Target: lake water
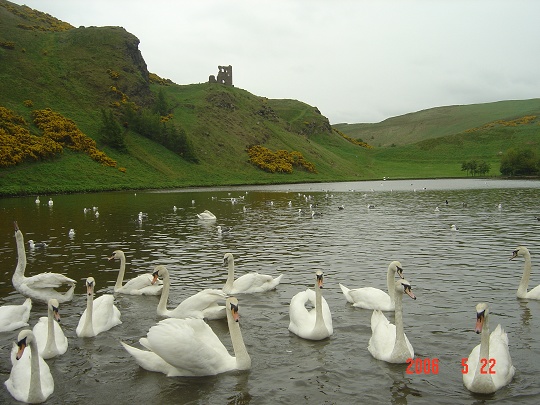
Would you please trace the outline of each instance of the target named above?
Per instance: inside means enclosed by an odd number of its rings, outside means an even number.
[[[536,404],[540,402],[540,301],[517,300],[516,292],[523,269],[523,260],[508,261],[512,252],[520,243],[528,247],[534,260],[530,288],[540,284],[540,220],[540,181],[461,180],[398,181],[234,187],[227,188],[42,196],[38,205],[34,197],[0,199],[0,305],[22,303],[24,299],[10,283],[17,262],[13,223],[16,219],[26,240],[47,241],[47,249],[27,250],[27,276],[46,271],[61,272],[78,281],[74,300],[60,306],[63,329],[70,342],[67,354],[47,361],[55,380],[55,390],[47,403],[248,404],[479,404]],[[252,370],[199,378],[171,378],[141,369],[119,343],[121,339],[140,348],[138,341],[160,318],[156,314],[158,297],[116,296],[116,304],[122,314],[122,324],[93,338],[77,338],[75,328],[86,305],[84,278],[94,276],[98,295],[112,292],[119,265],[106,259],[116,249],[123,249],[127,258],[127,279],[152,270],[156,264],[167,264],[173,282],[168,307],[173,308],[185,298],[204,288],[222,288],[227,275],[222,263],[224,252],[234,253],[237,276],[251,271],[284,276],[276,291],[254,295],[239,295],[242,334],[252,359]],[[338,283],[354,288],[370,285],[386,290],[385,271],[392,260],[399,260],[418,300],[404,299],[404,329],[419,359],[438,362],[438,372],[406,374],[407,365],[392,365],[375,359],[368,353],[371,311],[355,308],[346,302]],[[481,339],[474,332],[477,302],[490,303],[492,329],[499,323],[507,330],[516,376],[508,386],[487,397],[470,393],[462,384],[461,361]],[[317,342],[304,340],[288,332],[290,297],[313,284],[317,268],[325,272],[324,295],[333,314],[334,334],[330,339]],[[8,380],[11,367],[9,353],[19,331],[0,333],[0,381]],[[225,321],[208,321],[218,336],[232,352]],[[29,323],[32,327],[40,316],[46,316],[46,305],[34,303]],[[218,217],[215,222],[200,221],[195,214],[208,209]],[[0,390],[0,404],[16,403],[2,383]],[[218,235],[216,225],[234,227],[230,234]],[[99,217],[82,209],[98,206]],[[310,202],[321,216],[308,215]],[[136,215],[142,211],[149,216],[139,223]],[[67,234],[71,227],[77,232],[72,239]],[[455,233],[449,229],[453,223],[460,229]],[[55,202],[51,208],[46,204],[51,196]]]

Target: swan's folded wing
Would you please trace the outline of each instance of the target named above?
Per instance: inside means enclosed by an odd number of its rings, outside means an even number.
[[[354,301],[351,296],[350,293],[351,290],[340,283],[339,284],[339,285],[345,297],[348,302],[353,304],[354,302]]]
[[[376,358],[387,361],[391,356],[394,346],[396,338],[396,327],[388,321],[382,312],[378,310],[374,310],[371,320],[372,335],[369,341],[368,349],[372,355]]]
[[[241,292],[261,292],[270,290],[276,287],[279,283],[283,275],[283,273],[274,279],[272,276],[254,272],[252,273],[246,274],[240,277],[233,282],[233,290]]]
[[[184,375],[209,375],[219,373],[224,359],[233,359],[219,339],[208,325],[202,319],[184,319],[168,318],[149,329],[147,336],[147,347],[170,364],[180,370],[185,370]]]
[[[298,293],[292,297],[289,307],[289,317],[290,319],[289,330],[299,335],[300,328],[309,327],[313,327],[315,324],[315,293],[312,289],[307,289]],[[306,303],[310,302],[313,307],[310,311],[306,307]]]
[[[500,324],[499,324],[490,336],[490,358],[495,358],[496,362],[494,368],[495,374],[492,376],[495,386],[504,386],[513,378],[515,371],[511,358],[508,345],[508,338],[506,333]]]
[[[47,288],[56,288],[61,286],[64,284],[75,285],[76,281],[63,275],[58,273],[54,273],[46,272],[47,273],[42,273],[29,277],[25,278],[25,284],[29,287],[34,289]]]
[[[121,314],[117,307],[114,304],[114,296],[110,294],[104,294],[93,301],[93,327],[96,334],[100,333],[122,323],[120,319]]]
[[[176,372],[175,368],[164,360],[159,356],[151,351],[143,350],[133,347],[123,342],[120,342],[126,350],[135,360],[139,366],[149,371],[160,372],[169,376],[174,376]]]
[[[185,299],[177,308],[188,313],[192,311],[202,311],[217,304],[217,302],[224,301],[227,295],[221,290],[213,289],[205,289]]]
[[[366,287],[357,289],[353,290],[350,290],[349,294],[354,302],[353,306],[368,309],[390,310],[394,308],[391,304],[391,300],[389,295],[385,292],[377,288],[371,287]]]

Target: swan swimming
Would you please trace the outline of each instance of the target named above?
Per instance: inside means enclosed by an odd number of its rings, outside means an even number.
[[[404,328],[402,316],[402,298],[404,294],[409,295],[412,299],[416,300],[415,296],[412,292],[411,284],[406,280],[398,279],[395,283],[395,325],[390,323],[383,313],[379,310],[374,310],[371,319],[371,323],[372,335],[369,341],[368,349],[374,358],[391,363],[406,363],[408,358],[414,358],[414,350],[404,332]]]
[[[223,291],[215,289],[206,289],[199,292],[194,295],[187,298],[183,301],[173,310],[168,310],[167,305],[170,289],[170,277],[168,269],[165,265],[159,265],[155,267],[153,275],[155,280],[162,276],[163,282],[163,292],[158,303],[157,312],[158,316],[164,316],[174,318],[203,318],[211,320],[226,318],[226,310],[224,305],[219,305],[218,302],[225,301],[226,295]]]
[[[289,313],[290,321],[288,329],[293,333],[304,339],[315,340],[321,340],[327,338],[333,334],[332,318],[330,309],[326,301],[322,296],[323,280],[324,276],[322,271],[318,270],[316,273],[315,291],[308,289],[300,292],[292,297],[289,307]],[[314,307],[309,310],[305,306],[308,300]]]
[[[197,214],[197,215],[199,219],[206,220],[215,220],[216,218],[216,216],[214,214],[207,210],[206,210],[199,214]]]
[[[33,329],[33,333],[37,343],[39,353],[45,360],[66,353],[68,346],[68,341],[60,325],[59,302],[55,299],[50,299],[47,306],[48,310],[48,317],[40,317]]]
[[[77,336],[82,337],[92,337],[113,327],[122,323],[120,319],[120,312],[114,304],[114,296],[110,294],[103,295],[94,300],[93,298],[95,286],[95,281],[93,277],[88,277],[86,281],[87,295],[87,307],[82,314],[76,329]]]
[[[5,385],[12,396],[19,401],[29,403],[40,403],[45,402],[50,395],[54,392],[54,381],[48,365],[38,353],[37,345],[32,331],[25,329],[18,334],[17,342],[12,352],[12,367],[9,379],[5,381]],[[30,352],[24,349],[29,345],[30,347]]]
[[[37,301],[47,303],[50,298],[56,298],[59,303],[70,301],[73,297],[76,281],[61,274],[48,272],[43,273],[28,277],[24,275],[26,267],[26,254],[24,244],[24,238],[18,226],[16,221],[14,222],[15,230],[15,235],[18,257],[16,269],[12,277],[12,284],[17,291],[25,296]],[[65,284],[71,287],[64,293],[59,292],[54,289],[60,287]]]
[[[472,392],[486,394],[492,393],[506,385],[511,381],[515,373],[515,368],[512,364],[508,346],[508,338],[500,323],[491,334],[488,323],[489,313],[489,309],[487,303],[479,303],[476,307],[477,318],[475,330],[477,334],[481,332],[481,343],[474,347],[464,365],[463,382],[466,388]]]
[[[124,252],[121,250],[115,250],[107,260],[120,260],[120,268],[114,288],[114,292],[117,293],[133,295],[160,295],[163,288],[162,282],[154,283],[154,279],[153,274],[150,273],[142,274],[128,281],[123,286],[123,281],[125,273],[126,260]]]
[[[517,292],[517,298],[535,299],[540,300],[540,285],[534,287],[531,291],[527,292],[531,271],[532,266],[531,261],[531,256],[529,251],[525,246],[520,246],[515,250],[513,252],[510,261],[518,257],[524,257],[524,269],[523,273]]]
[[[227,294],[256,293],[269,291],[276,288],[284,274],[282,274],[275,278],[269,275],[260,274],[256,272],[249,273],[242,276],[235,280],[234,277],[234,257],[232,253],[225,253],[223,261],[223,265],[228,265],[228,274],[226,282],[222,290]]]
[[[226,301],[227,322],[234,352],[234,356],[230,355],[227,349],[210,327],[204,320],[191,318],[187,319],[168,318],[151,327],[146,338],[142,338],[138,341],[148,350],[142,350],[121,342],[122,345],[141,367],[149,371],[160,372],[170,377],[179,376],[201,376],[214,375],[234,370],[247,370],[251,368],[251,360],[244,343],[239,325],[238,300],[234,297],[229,297]]]
[[[339,285],[344,295],[348,302],[352,303],[354,307],[369,309],[377,309],[383,311],[395,311],[395,276],[397,273],[400,278],[403,278],[403,267],[399,261],[393,261],[388,265],[387,276],[387,285],[388,293],[387,293],[380,289],[372,287],[365,287],[354,289],[349,289],[340,283]]]
[[[30,298],[27,298],[23,304],[19,305],[5,305],[0,307],[0,332],[4,332],[13,331],[22,327],[28,326],[28,320],[30,315],[30,311],[32,307],[32,302]]]

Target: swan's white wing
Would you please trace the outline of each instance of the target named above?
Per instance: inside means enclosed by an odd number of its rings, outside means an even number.
[[[218,305],[218,302],[226,300],[226,295],[222,290],[212,289],[205,289],[187,298],[181,303],[174,310],[170,312],[171,317],[185,318],[190,317],[216,319],[226,318],[225,305]]]
[[[327,330],[330,336],[331,335],[333,334],[333,330],[332,315],[328,304],[327,303],[326,299],[324,297],[320,297],[322,298],[322,305],[323,319]]]
[[[141,343],[162,358],[168,363],[180,370],[184,370],[186,375],[200,376],[205,375],[212,375],[236,368],[236,359],[230,355],[225,347],[209,326],[202,319],[183,319],[169,318],[159,322],[149,330],[146,341],[141,338]]]
[[[463,382],[466,388],[471,389],[473,383],[476,370],[478,365],[480,352],[480,343],[473,348],[468,357],[466,362],[467,366],[467,373],[463,373]]]
[[[48,338],[48,317],[40,317],[33,329],[33,333],[38,347],[38,351],[40,355],[46,359],[53,357],[57,355],[62,355],[67,351],[68,345],[68,341],[59,323],[54,321],[53,326],[54,324],[53,330],[56,347],[56,351],[53,353],[49,353],[45,354],[44,351],[45,350]]]
[[[289,315],[290,319],[289,328],[290,331],[300,336],[303,334],[303,331],[312,331],[315,325],[316,317],[314,303],[315,305],[315,291],[308,289],[298,293],[292,297],[289,307]],[[309,300],[313,306],[309,311],[306,307],[306,304]]]
[[[540,285],[538,285],[530,291],[526,293],[526,294],[525,298],[532,299],[540,300]]]
[[[121,342],[122,345],[131,356],[135,359],[139,366],[149,371],[160,372],[168,376],[177,376],[178,374],[176,368],[171,365],[164,360],[152,351],[144,350],[139,349],[131,346],[123,342]]]
[[[19,305],[7,305],[0,307],[0,332],[12,331],[28,325],[28,321],[32,304],[31,298],[27,298],[23,304]]]
[[[74,285],[76,281],[61,274],[57,273],[45,272],[47,273],[41,273],[30,277],[26,277],[24,282],[28,287],[36,289],[41,288],[56,288],[62,286],[63,284]]]
[[[279,284],[281,279],[283,275],[280,275],[274,279],[272,276],[268,275],[260,274],[255,272],[253,273],[246,274],[236,279],[233,283],[233,293],[252,293],[263,292],[271,290],[275,288]]]
[[[376,309],[384,311],[391,311],[395,310],[395,306],[392,302],[388,294],[380,289],[372,287],[362,287],[364,288],[353,289],[348,292],[353,302],[353,306],[368,309]]]
[[[369,341],[368,348],[369,352],[376,358],[380,360],[388,361],[392,353],[396,338],[396,329],[395,325],[390,323],[383,313],[379,310],[374,310],[371,319],[371,323],[372,335]]]
[[[162,292],[163,285],[158,283],[152,285],[153,276],[149,274],[142,274],[128,281],[120,288],[114,291],[119,293],[135,295],[158,295]]]
[[[120,319],[120,312],[114,304],[114,296],[110,294],[104,294],[93,301],[93,319],[92,317],[93,328],[96,335],[104,331],[108,330],[117,325],[122,323]]]
[[[515,368],[512,363],[508,345],[508,338],[506,333],[500,324],[499,324],[490,336],[490,346],[489,357],[497,359],[493,369],[496,373],[492,375],[492,379],[495,386],[498,389],[508,384],[512,379],[515,373]]]
[[[339,284],[339,285],[346,299],[349,303],[354,304],[354,301],[350,295],[350,289],[346,287],[340,283]]]

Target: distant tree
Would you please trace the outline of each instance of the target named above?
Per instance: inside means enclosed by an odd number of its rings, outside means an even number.
[[[532,149],[525,149],[517,150],[513,148],[507,151],[501,158],[500,173],[506,176],[518,176],[539,174],[540,169],[540,160],[536,151]]]
[[[461,170],[466,171],[468,175],[474,176],[478,174],[479,175],[485,175],[489,173],[491,169],[491,165],[484,161],[478,161],[473,159],[469,161],[463,162]]]
[[[477,168],[477,172],[479,175],[484,176],[488,174],[491,170],[491,165],[488,163],[484,161],[480,161]]]
[[[125,143],[125,136],[124,131],[121,125],[119,124],[111,109],[107,112],[103,109],[101,109],[102,120],[101,125],[99,131],[102,137],[104,143],[109,146],[120,151],[128,150]]]
[[[169,112],[169,107],[163,91],[164,90],[160,89],[157,96],[157,99],[154,105],[153,110],[153,111],[161,116],[166,116]]]

